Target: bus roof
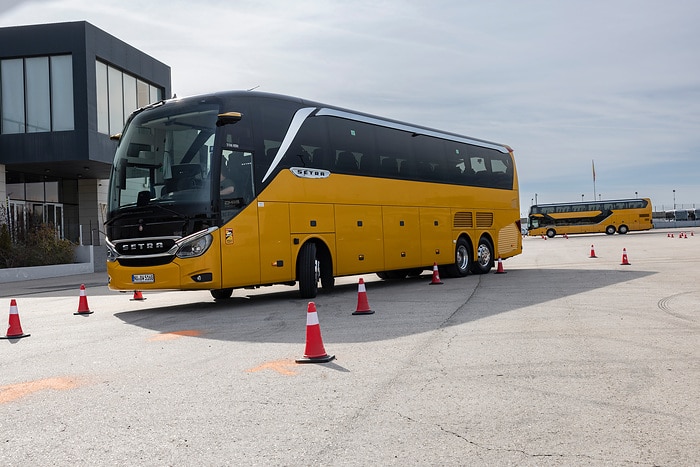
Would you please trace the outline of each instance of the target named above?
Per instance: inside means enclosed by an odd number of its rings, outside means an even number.
[[[592,201],[581,201],[558,203],[553,203],[539,204],[531,205],[531,208],[536,207],[545,207],[568,206],[572,206],[594,204],[599,204],[620,202],[637,201],[645,201],[650,202],[650,198],[627,198],[623,199],[598,200]]]
[[[305,106],[334,111],[325,113],[328,115],[360,121],[371,124],[413,132],[417,135],[423,135],[469,143],[479,146],[493,148],[505,153],[513,152],[511,148],[507,145],[464,135],[391,119],[366,113],[286,95],[257,91],[233,90],[170,99],[158,102],[134,111],[135,114],[152,107],[187,100],[199,100],[209,98],[218,98],[224,100],[238,98],[264,98],[292,102]]]

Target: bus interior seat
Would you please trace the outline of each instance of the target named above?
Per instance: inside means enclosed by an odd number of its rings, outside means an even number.
[[[366,174],[375,174],[378,168],[378,156],[370,154],[362,154],[360,162],[360,169],[361,173]]]
[[[382,174],[387,175],[391,175],[393,176],[398,175],[399,170],[398,165],[398,161],[394,158],[386,157],[381,160],[380,170]]]
[[[357,172],[358,168],[357,160],[352,152],[347,151],[343,151],[338,154],[336,164],[336,169],[342,172],[348,172],[353,173]]]

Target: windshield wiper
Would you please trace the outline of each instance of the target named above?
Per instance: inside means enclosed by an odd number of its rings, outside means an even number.
[[[137,208],[128,210],[127,212],[123,212],[113,217],[104,223],[106,225],[110,225],[117,220],[127,216],[141,213],[152,208],[158,208],[163,211],[167,212],[174,215],[180,220],[187,221],[190,219],[189,216],[184,215],[172,209],[156,204],[151,204],[147,206],[140,206]]]

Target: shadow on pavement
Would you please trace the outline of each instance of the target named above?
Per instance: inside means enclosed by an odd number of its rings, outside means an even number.
[[[431,331],[437,328],[453,326],[587,292],[646,277],[656,273],[641,271],[607,271],[564,269],[518,269],[503,275],[492,274],[454,279],[443,279],[445,285],[429,286],[430,275],[399,281],[383,281],[367,283],[367,294],[370,306],[377,313],[364,316],[353,316],[357,302],[357,286],[353,284],[341,285],[329,292],[322,292],[313,300],[316,304],[324,341],[340,343],[370,342],[384,340]],[[304,338],[308,300],[300,299],[296,289],[285,291],[234,297],[228,300],[206,301],[115,313],[116,317],[128,324],[162,333],[173,333],[188,329],[197,330],[200,338],[232,341],[274,343],[297,343]]]

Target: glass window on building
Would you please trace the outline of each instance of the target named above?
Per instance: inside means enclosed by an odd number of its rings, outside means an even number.
[[[60,56],[46,56],[5,60],[0,61],[0,95],[2,119],[0,129],[3,134],[44,132],[74,129],[74,117],[72,59],[70,54]]]
[[[54,131],[69,131],[75,129],[74,118],[73,87],[72,56],[68,55],[54,56],[50,57],[51,69],[51,110],[52,126]]]
[[[0,100],[2,103],[1,109],[2,113],[2,134],[25,133],[24,96],[24,82],[23,59],[0,60],[0,73],[1,93]]]
[[[122,131],[124,123],[123,87],[122,74],[119,70],[108,66],[108,85],[109,107],[109,134],[116,134]]]
[[[97,120],[98,132],[105,134],[115,134],[121,132],[126,121],[132,112],[151,103],[162,100],[162,90],[102,62],[96,60]]]
[[[97,122],[98,133],[109,134],[109,103],[108,86],[107,65],[98,61],[96,63],[96,84]]]
[[[26,133],[41,132],[47,132],[51,130],[50,92],[49,81],[49,62],[48,57],[25,58],[25,77],[26,87],[25,91],[26,109]]]
[[[123,77],[124,103],[124,114],[123,118],[124,122],[132,112],[138,108],[136,78],[130,75],[124,74]]]

